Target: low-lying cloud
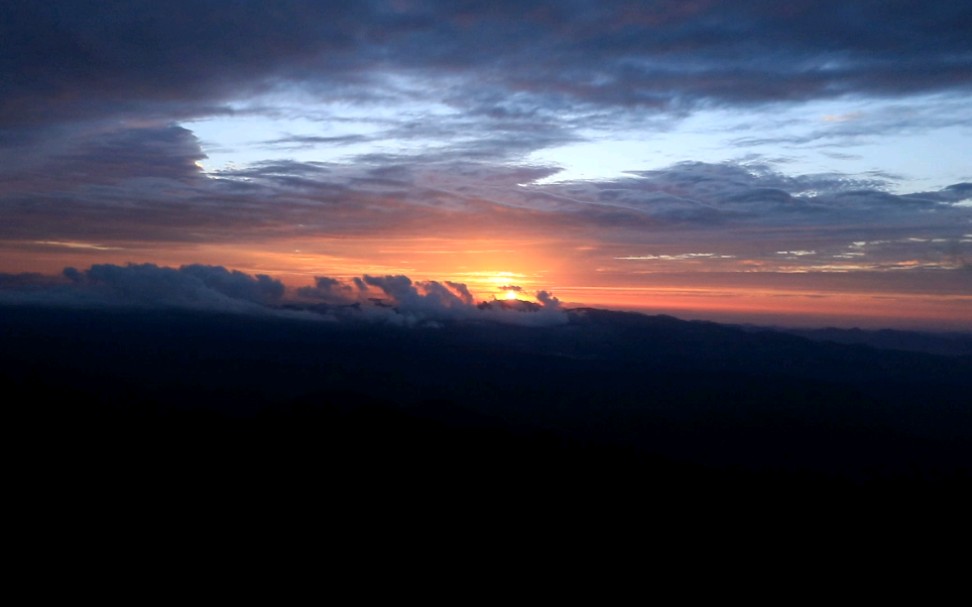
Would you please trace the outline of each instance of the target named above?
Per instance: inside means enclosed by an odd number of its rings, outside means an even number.
[[[239,313],[266,313],[282,302],[285,289],[281,282],[266,275],[251,275],[219,266],[187,265],[177,268],[165,267],[152,264],[130,264],[123,266],[111,264],[96,264],[85,270],[67,267],[59,278],[36,274],[8,274],[0,277],[0,303],[81,307],[133,307],[159,309],[167,308]]]
[[[219,266],[192,264],[176,268],[147,264],[98,264],[82,271],[68,266],[59,277],[31,273],[17,274],[0,274],[0,304],[107,308],[116,307],[158,309],[177,309],[214,312],[271,315],[329,321],[379,322],[400,326],[438,326],[451,321],[479,321],[534,326],[547,326],[567,322],[567,316],[558,299],[546,291],[536,293],[537,304],[526,302],[478,302],[465,284],[449,281],[414,281],[405,275],[363,276],[345,280],[317,276],[313,286],[299,288],[290,296],[281,281],[262,274],[253,275]]]
[[[315,286],[297,289],[297,296],[308,301],[318,301],[331,306],[326,312],[331,316],[350,319],[364,318],[409,326],[439,323],[445,321],[462,321],[477,320],[536,326],[566,323],[567,319],[558,299],[545,291],[537,291],[536,298],[539,304],[521,301],[508,304],[504,302],[478,302],[465,284],[451,281],[414,281],[403,275],[372,276],[365,275],[346,281],[325,277],[316,277]]]

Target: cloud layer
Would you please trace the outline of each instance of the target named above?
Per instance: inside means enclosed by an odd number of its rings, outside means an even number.
[[[384,73],[410,73],[420,78],[448,73],[459,79],[489,77],[488,86],[464,89],[465,106],[498,116],[516,115],[518,96],[550,98],[547,103],[677,107],[709,102],[744,104],[858,93],[886,95],[969,88],[970,80],[972,9],[957,2],[797,0],[783,6],[758,0],[719,2],[709,0],[642,2],[630,1],[443,2],[432,0],[342,2],[289,0],[266,5],[215,0],[169,3],[164,7],[152,2],[31,2],[24,0],[4,3],[0,33],[5,41],[0,59],[6,76],[0,92],[0,124],[44,123],[97,115],[171,115],[198,112],[229,97],[285,83],[335,90],[353,99],[378,95]]]
[[[18,191],[7,191],[1,211],[0,238],[24,250],[48,250],[138,258],[138,248],[148,242],[180,246],[244,243],[256,248],[333,238],[437,238],[461,248],[463,240],[499,237],[524,240],[538,233],[573,256],[571,243],[595,243],[604,263],[616,260],[669,262],[709,258],[723,269],[754,269],[740,266],[745,259],[766,269],[807,270],[826,265],[875,269],[885,265],[918,262],[923,268],[956,269],[967,263],[972,230],[972,184],[958,183],[936,191],[896,194],[887,190],[887,177],[832,174],[788,175],[765,163],[682,163],[613,180],[541,184],[522,182],[536,172],[487,163],[411,164],[397,167],[288,162],[258,164],[218,178],[201,176],[191,162],[199,147],[188,146],[183,158],[140,172],[141,164],[123,164],[121,149],[114,164],[110,151],[75,159],[75,169],[86,176],[71,183],[71,175],[23,180]],[[175,127],[165,130],[176,147],[186,145],[185,132]],[[780,251],[805,251],[813,254],[781,256]]]

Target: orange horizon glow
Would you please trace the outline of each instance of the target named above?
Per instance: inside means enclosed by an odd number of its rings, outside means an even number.
[[[416,281],[449,281],[465,284],[478,300],[531,298],[539,290],[549,291],[568,307],[588,306],[668,314],[688,318],[760,323],[767,320],[787,324],[880,327],[924,327],[972,331],[972,283],[954,280],[966,274],[909,270],[880,273],[819,273],[785,274],[767,271],[708,272],[697,262],[686,272],[629,271],[604,265],[594,246],[566,247],[557,242],[508,239],[455,240],[430,238],[360,239],[319,239],[302,243],[206,244],[177,245],[112,243],[92,245],[50,242],[4,250],[1,271],[58,274],[67,266],[83,268],[99,263],[151,263],[176,267],[196,263],[223,266],[253,275],[262,273],[282,281],[290,292],[312,284],[316,275],[345,280],[364,275],[405,275]]]

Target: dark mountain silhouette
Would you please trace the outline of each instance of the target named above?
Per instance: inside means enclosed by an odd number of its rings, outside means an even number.
[[[952,332],[928,333],[887,329],[875,330],[827,328],[823,329],[779,329],[784,332],[818,341],[828,341],[836,343],[866,345],[881,349],[892,349],[955,356],[972,356],[972,334]]]
[[[556,500],[598,499],[643,505],[663,494],[685,506],[722,495],[824,500],[829,496],[960,495],[968,486],[972,464],[972,359],[814,341],[783,333],[592,309],[571,309],[566,324],[536,327],[468,321],[444,322],[436,328],[405,328],[369,323],[340,323],[174,311],[53,309],[6,307],[0,310],[0,376],[6,389],[5,426],[31,471],[30,481],[82,491],[166,486],[203,492],[249,489],[319,500],[339,495],[451,495],[450,499],[507,500],[513,495]]]

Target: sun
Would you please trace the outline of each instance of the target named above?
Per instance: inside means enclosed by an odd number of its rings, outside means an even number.
[[[512,301],[517,299],[517,292],[514,290],[507,290],[505,294],[505,299],[508,301]]]

